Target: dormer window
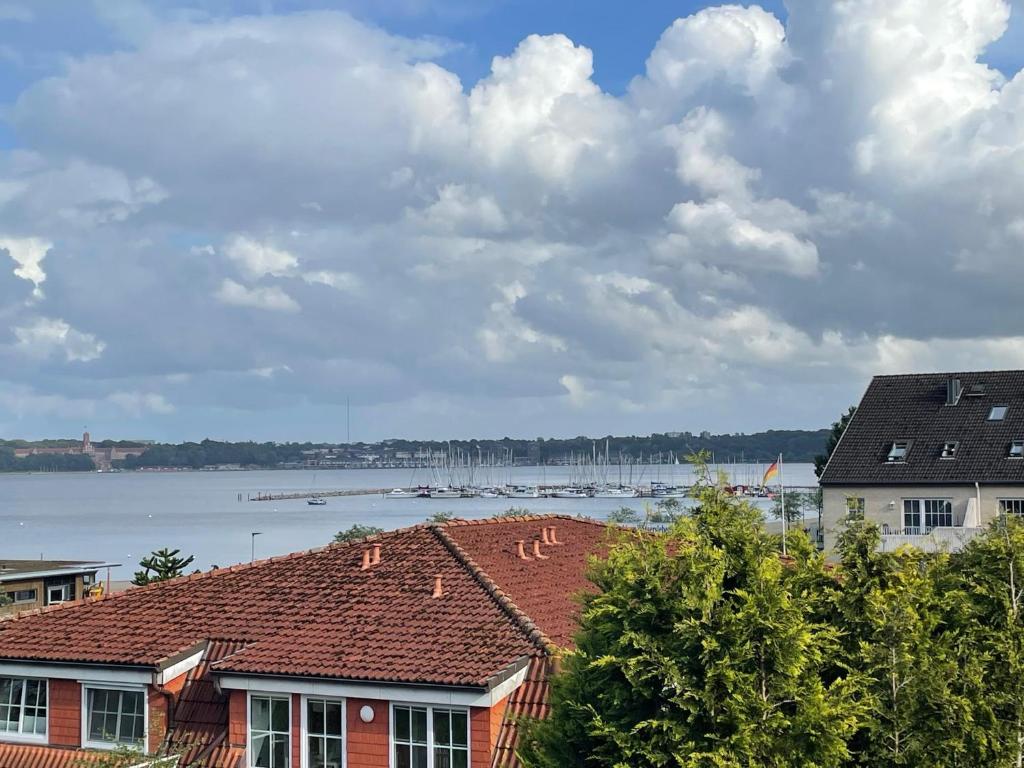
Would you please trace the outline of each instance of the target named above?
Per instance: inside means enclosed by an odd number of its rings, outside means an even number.
[[[1002,405],[996,405],[991,408],[988,417],[988,421],[1001,421],[1005,419],[1008,411],[1008,406]]]
[[[907,455],[910,449],[911,441],[897,441],[892,444],[887,456],[887,462],[892,463],[897,463],[905,461]]]
[[[1015,440],[1011,442],[1009,449],[1008,458],[1013,459],[1019,459],[1024,458],[1024,440]]]
[[[959,445],[959,441],[946,441],[943,445],[940,457],[943,459],[955,459]]]

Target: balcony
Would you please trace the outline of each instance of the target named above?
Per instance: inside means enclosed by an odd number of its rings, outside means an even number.
[[[985,528],[957,526],[926,528],[918,527],[895,529],[883,524],[880,551],[893,551],[903,545],[910,545],[927,552],[958,552],[970,541],[984,532]]]

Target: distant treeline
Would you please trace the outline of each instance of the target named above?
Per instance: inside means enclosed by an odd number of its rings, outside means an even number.
[[[33,455],[22,458],[17,458],[12,449],[5,446],[0,448],[0,472],[38,472],[49,471],[60,472],[83,471],[92,471],[96,469],[94,462],[89,456],[78,454]]]
[[[505,438],[497,440],[418,441],[393,439],[377,443],[357,443],[353,444],[224,442],[208,440],[178,444],[154,444],[141,456],[129,458],[118,464],[127,469],[154,467],[198,468],[221,465],[264,467],[301,463],[308,457],[303,452],[328,449],[344,460],[359,462],[367,455],[374,455],[382,463],[405,460],[421,451],[452,453],[484,459],[504,460],[510,455],[519,463],[561,463],[571,455],[604,454],[606,446],[612,462],[623,461],[671,461],[699,451],[710,451],[718,462],[744,461],[763,462],[774,460],[780,453],[790,462],[809,462],[824,450],[829,430],[775,430],[753,434],[695,435],[688,433],[658,434],[643,436],[552,439],[539,438],[531,440]]]

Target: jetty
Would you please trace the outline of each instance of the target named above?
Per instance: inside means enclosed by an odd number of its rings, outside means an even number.
[[[247,501],[275,501],[304,499],[316,497],[340,497],[374,495],[381,495],[393,490],[390,488],[378,488],[374,489],[353,489],[293,492],[271,493],[258,492],[254,495],[247,494]]]

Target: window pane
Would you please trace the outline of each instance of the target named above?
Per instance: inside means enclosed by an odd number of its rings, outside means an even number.
[[[271,705],[272,729],[277,732],[289,732],[289,727],[288,719],[289,713],[289,705],[287,700],[273,699]]]
[[[10,704],[13,681],[11,678],[0,678],[0,703]]]
[[[326,768],[340,768],[342,760],[341,754],[342,750],[342,743],[340,739],[326,739]]]
[[[395,739],[398,741],[408,742],[410,738],[410,709],[403,707],[394,707],[394,714],[395,720],[394,727]]]
[[[452,738],[452,744],[464,747],[468,745],[468,725],[467,714],[464,712],[452,712],[451,716]]]
[[[438,710],[434,710],[434,743],[437,745],[446,746],[450,744],[450,717],[448,711]]]
[[[434,768],[452,768],[451,763],[451,755],[448,748],[435,748],[434,753]]]
[[[325,764],[324,749],[324,738],[311,736],[308,740],[308,754],[309,768],[324,768]]]
[[[256,731],[270,731],[270,722],[269,709],[270,703],[268,699],[260,697],[253,697],[251,700],[251,728]]]
[[[426,710],[413,709],[412,712],[412,741],[416,743],[427,744],[427,715]]]
[[[288,735],[278,735],[272,736],[273,742],[273,768],[287,768],[289,761],[289,739]]]
[[[428,751],[426,746],[413,746],[413,759],[412,768],[427,768]]]
[[[122,706],[122,712],[135,715],[141,715],[143,711],[142,705],[143,696],[141,692],[121,692]]]
[[[325,732],[329,735],[342,736],[342,703],[337,701],[330,701],[326,703],[326,728]]]
[[[395,768],[411,768],[411,749],[408,745],[396,744],[395,747]]]
[[[323,700],[308,700],[307,705],[307,728],[310,734],[320,734],[324,733],[324,712],[325,704]]]
[[[252,740],[252,765],[258,768],[271,768],[270,761],[270,737],[267,735],[254,736]]]
[[[453,751],[452,758],[452,764],[453,768],[468,768],[468,752],[466,751],[456,750],[458,751]]]

